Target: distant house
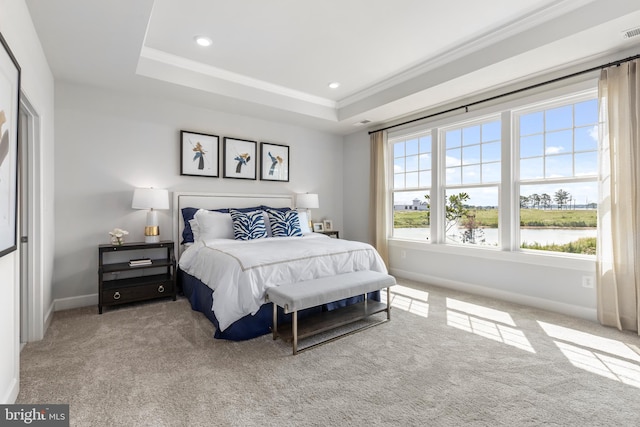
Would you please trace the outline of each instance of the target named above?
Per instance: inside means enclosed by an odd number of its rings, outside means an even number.
[[[409,210],[422,211],[426,211],[428,210],[428,206],[426,202],[423,202],[416,198],[417,199],[413,199],[412,204],[400,204],[394,205],[394,210],[396,211]]]

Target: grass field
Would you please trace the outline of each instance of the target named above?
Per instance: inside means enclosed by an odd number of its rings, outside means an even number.
[[[581,254],[592,255],[596,255],[596,249],[597,239],[594,237],[590,237],[586,238],[581,238],[575,241],[564,244],[558,244],[542,245],[536,242],[530,244],[526,242],[522,243],[520,247],[527,249],[545,250],[550,251]]]
[[[554,210],[520,209],[520,221],[521,227],[560,228],[597,228],[597,210]],[[521,248],[561,252],[595,255],[596,249],[596,238],[581,238],[574,242],[563,244],[540,245],[536,242],[523,242]],[[394,228],[425,228],[429,226],[427,213],[423,211],[394,211]],[[474,214],[478,227],[493,228],[498,228],[498,209],[483,209],[475,210],[471,209],[469,214]]]
[[[524,227],[567,228],[571,228],[584,227],[593,228],[597,227],[597,210],[551,210],[529,209],[520,209],[520,225]],[[427,213],[423,211],[394,211],[394,228],[418,228],[425,227],[429,225]],[[479,226],[489,228],[498,228],[498,209],[488,209],[472,210],[469,212],[476,215],[476,221]]]

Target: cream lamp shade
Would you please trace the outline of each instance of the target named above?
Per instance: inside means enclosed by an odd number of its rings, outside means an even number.
[[[149,209],[144,233],[145,237],[145,243],[156,243],[160,241],[160,234],[156,209],[169,209],[169,192],[165,189],[139,188],[134,190],[132,205],[132,209]]]
[[[306,193],[302,194],[296,194],[296,208],[307,209],[315,209],[319,208],[319,201],[318,194],[310,193]]]
[[[311,213],[310,209],[315,209],[319,208],[319,199],[318,194],[312,193],[302,193],[296,195],[296,202],[295,200],[296,209],[302,209],[306,210],[310,229],[313,229],[312,224]]]

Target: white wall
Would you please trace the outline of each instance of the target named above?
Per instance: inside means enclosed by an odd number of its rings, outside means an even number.
[[[342,229],[343,195],[342,137],[288,125],[194,107],[166,100],[153,99],[108,92],[90,87],[59,83],[56,87],[56,232],[54,294],[57,309],[97,303],[97,245],[109,242],[108,231],[117,226],[131,232],[129,241],[142,241],[146,212],[131,209],[131,200],[134,188],[149,186],[177,191],[204,191],[226,193],[273,194],[315,192],[319,194],[320,208],[312,211],[313,219],[331,218],[338,229]],[[290,145],[290,179],[289,183],[184,176],[180,176],[179,133],[180,129],[198,132]],[[171,211],[159,211],[161,238],[172,239]]]
[[[439,245],[431,245],[391,239],[389,251],[390,272],[397,276],[435,285],[467,291],[595,320],[596,316],[596,290],[582,287],[582,276],[595,277],[595,261],[571,260],[546,256],[527,255],[518,253],[496,252],[470,248],[444,248]],[[368,231],[368,207],[370,143],[367,131],[361,131],[345,138],[345,158],[358,159],[345,168],[345,233],[349,238],[366,241],[371,241]]]
[[[41,304],[37,309],[43,311],[36,316],[43,320],[52,305],[51,282],[53,263],[53,206],[54,108],[54,81],[29,14],[27,6],[23,0],[0,0],[0,30],[7,41],[22,69],[22,90],[41,117],[41,148],[40,155],[49,161],[45,161],[41,171],[43,196],[40,201],[43,235],[40,242],[42,261],[41,276],[34,279],[42,282],[37,286],[42,289]],[[3,293],[0,299],[0,403],[11,403],[15,401],[19,390],[19,270],[19,251],[0,258],[0,277]]]

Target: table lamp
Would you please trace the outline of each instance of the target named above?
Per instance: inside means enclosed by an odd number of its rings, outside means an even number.
[[[319,208],[319,201],[318,194],[312,193],[305,193],[301,194],[296,194],[296,209],[306,209],[310,229],[312,229],[311,213],[309,209],[314,209]]]
[[[134,190],[132,205],[132,209],[149,209],[147,216],[145,229],[144,233],[145,237],[145,243],[156,243],[160,242],[160,234],[157,213],[157,209],[169,209],[169,195],[167,189],[139,188]]]

